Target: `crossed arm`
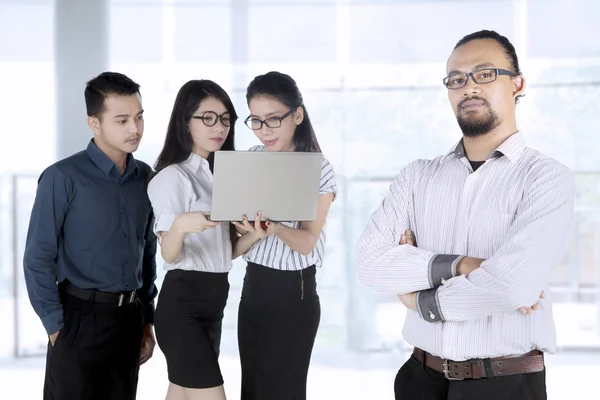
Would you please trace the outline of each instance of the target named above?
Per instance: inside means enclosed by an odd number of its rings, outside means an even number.
[[[466,275],[478,268],[485,259],[465,257],[457,264],[457,275]],[[396,295],[406,308],[417,311],[417,299],[419,292],[412,292],[414,293],[402,294]],[[417,246],[416,239],[412,231],[409,228],[401,237],[399,244],[404,245]],[[540,300],[533,305],[529,307],[524,306],[519,308],[518,311],[523,314],[531,315],[534,311],[538,311]],[[545,293],[543,289],[539,297],[542,301],[545,297]]]
[[[564,255],[571,236],[573,221],[574,180],[571,172],[565,167],[541,168],[528,184],[507,237],[507,241],[488,260],[479,260],[461,255],[449,255],[437,254],[408,244],[401,244],[401,236],[410,226],[408,214],[412,207],[411,171],[406,167],[392,184],[389,193],[372,216],[357,244],[357,273],[362,283],[379,291],[403,295],[420,292],[405,298],[413,301],[408,304],[418,310],[420,316],[429,322],[470,320],[501,313],[512,312],[526,305],[536,304],[547,283],[553,267]]]

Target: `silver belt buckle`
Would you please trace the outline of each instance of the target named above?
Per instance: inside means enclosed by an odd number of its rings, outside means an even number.
[[[135,291],[131,291],[133,292],[126,294],[121,293],[119,296],[118,303],[118,307],[120,307],[124,305],[125,304],[129,304],[133,302],[135,298]],[[127,298],[127,303],[125,303],[125,299]]]
[[[448,360],[444,359],[443,364],[443,371],[444,375],[447,380],[459,380],[457,381],[464,380],[461,378],[455,378],[450,376],[449,364]]]

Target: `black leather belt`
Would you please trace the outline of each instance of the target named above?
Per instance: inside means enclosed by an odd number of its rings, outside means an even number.
[[[82,289],[69,283],[65,285],[64,289],[66,293],[81,300],[89,302],[113,305],[118,307],[130,304],[134,302],[137,296],[135,291],[120,293],[112,293],[89,289]]]

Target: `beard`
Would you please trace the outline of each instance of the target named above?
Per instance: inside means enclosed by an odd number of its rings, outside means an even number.
[[[476,96],[465,99],[459,103],[458,107],[457,121],[465,137],[478,137],[487,134],[499,125],[499,120],[498,116],[486,100]],[[463,103],[468,100],[479,100],[483,102],[485,109],[484,113],[481,117],[477,116],[472,112],[466,115],[460,113]]]

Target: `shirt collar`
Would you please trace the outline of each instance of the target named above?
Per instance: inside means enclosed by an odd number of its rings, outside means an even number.
[[[509,137],[500,145],[496,151],[501,152],[505,156],[512,162],[517,161],[522,155],[525,151],[527,147],[525,140],[522,133],[519,131]]]
[[[92,161],[105,175],[109,176],[113,168],[118,168],[112,160],[111,160],[98,148],[93,139],[91,139],[88,145],[86,150],[88,155]],[[126,171],[124,176],[132,174],[137,177],[139,173],[139,169],[137,164],[131,153],[127,154],[126,166],[127,164]]]
[[[201,169],[209,169],[209,165],[208,161],[197,154],[193,152],[191,152],[189,156],[184,162],[194,173]]]
[[[527,147],[522,133],[519,131],[510,136],[494,151],[487,157],[487,160],[503,156],[506,156],[510,161],[515,162],[523,154]],[[452,154],[459,159],[466,156],[462,138],[458,143],[453,146],[447,154],[448,155]]]

